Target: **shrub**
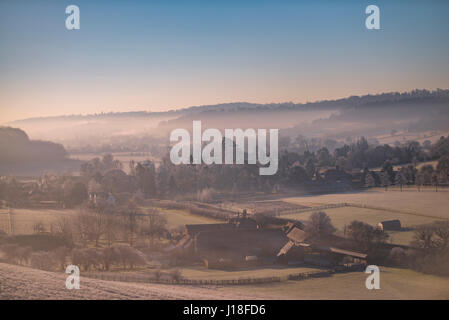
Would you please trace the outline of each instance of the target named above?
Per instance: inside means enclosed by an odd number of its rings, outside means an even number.
[[[17,253],[20,248],[20,246],[16,244],[6,244],[1,247],[1,251],[4,253],[4,257],[7,262],[12,263],[18,263],[18,259],[17,261],[18,256]]]
[[[147,264],[146,263],[143,253],[129,246],[123,245],[116,245],[114,246],[113,246],[117,251],[119,253],[120,261],[124,269],[125,269],[129,266],[130,269],[132,269],[136,266],[139,266]]]
[[[91,267],[95,267],[98,268],[99,264],[100,266],[102,260],[100,255],[96,249],[92,248],[86,248],[82,249],[76,249],[72,250],[71,257],[72,263],[75,265],[81,266],[84,270],[85,271],[89,271]]]
[[[414,269],[421,272],[431,274],[443,276],[449,276],[449,252],[432,252],[418,251],[414,251],[412,255],[409,255],[409,266]]]
[[[38,251],[31,254],[30,260],[32,268],[37,268],[42,270],[46,270],[48,271],[52,269],[54,265],[54,260],[53,255],[49,252],[42,251]]]
[[[161,270],[157,269],[158,270],[155,270],[153,274],[155,279],[158,280],[160,280],[162,276],[162,274]]]
[[[313,236],[325,236],[335,233],[336,229],[332,224],[330,217],[324,212],[316,212],[312,213],[310,217],[305,226],[305,231]]]
[[[408,256],[405,250],[399,247],[394,247],[390,252],[388,257],[391,263],[398,266],[403,266],[407,265],[408,260]]]
[[[28,264],[32,253],[32,248],[28,246],[24,247],[19,247],[16,252],[16,258],[18,263],[21,264],[25,265]]]
[[[106,248],[101,252],[100,257],[102,261],[103,266],[105,270],[110,270],[111,265],[118,264],[120,261],[120,254],[119,250],[115,247],[110,247]]]
[[[178,269],[175,269],[171,270],[169,274],[171,277],[175,282],[179,282],[182,278],[182,274],[180,270]]]
[[[379,246],[388,238],[388,234],[385,233],[377,228],[363,222],[354,220],[350,223],[347,230],[349,237],[357,243],[358,249],[369,252],[371,252],[371,254],[375,254]]]
[[[66,261],[68,254],[68,248],[64,247],[60,247],[52,251],[53,258],[58,267],[62,270],[65,270],[66,265]]]

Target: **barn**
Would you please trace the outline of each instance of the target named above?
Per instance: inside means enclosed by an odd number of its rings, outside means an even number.
[[[326,237],[314,238],[304,231],[299,224],[290,223],[282,227],[261,228],[255,220],[244,215],[230,220],[226,223],[193,225],[186,225],[185,235],[175,248],[180,250],[189,256],[202,261],[207,268],[221,268],[221,269],[259,265],[286,264],[299,264],[303,263],[324,266],[335,266],[345,262],[356,263],[366,263],[366,254],[350,250],[354,243],[349,243],[347,239],[332,235]]]
[[[378,228],[383,231],[400,231],[401,229],[401,224],[400,220],[396,220],[398,219],[394,220],[390,220],[384,221],[378,223]]]

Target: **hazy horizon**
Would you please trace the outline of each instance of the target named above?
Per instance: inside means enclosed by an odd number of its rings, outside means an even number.
[[[120,110],[120,106],[117,110],[101,110],[94,112],[79,113],[43,114],[22,118],[15,119],[4,122],[0,122],[0,125],[7,125],[15,122],[43,118],[54,118],[70,116],[91,116],[101,114],[135,112],[151,112],[160,113],[173,111],[184,110],[197,107],[210,106],[238,103],[259,104],[263,105],[272,104],[294,103],[295,104],[317,103],[325,101],[331,101],[348,98],[352,96],[357,96],[361,97],[367,95],[387,94],[395,91],[391,91],[385,92],[382,91],[378,92],[369,92],[361,94],[355,94],[344,96],[340,96],[308,101],[302,101],[298,102],[294,101],[278,101],[263,102],[241,101],[234,101],[213,103],[207,104],[182,106],[178,107],[156,110],[142,108],[130,109],[125,107]],[[442,90],[449,90],[449,89],[440,87],[438,88],[415,88],[408,90],[398,92],[403,93],[411,92],[414,90],[423,90],[434,91],[439,89]]]

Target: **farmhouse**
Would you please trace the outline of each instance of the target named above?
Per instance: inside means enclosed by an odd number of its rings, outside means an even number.
[[[289,223],[285,226],[265,228],[260,227],[255,220],[244,215],[231,219],[226,223],[216,224],[186,225],[185,234],[175,248],[189,255],[202,260],[207,268],[226,268],[252,265],[293,264],[306,263],[323,266],[331,266],[340,264],[344,262],[359,263],[366,263],[366,254],[349,250],[348,240],[335,236],[330,236],[325,239],[321,238],[314,238],[301,229],[300,224]]]
[[[177,248],[202,260],[207,268],[231,267],[262,264],[275,262],[275,255],[288,239],[281,228],[260,228],[256,221],[246,216],[246,212],[241,216],[231,219],[226,223],[216,224],[186,225],[185,235],[178,244]]]
[[[334,167],[329,167],[317,169],[316,178],[322,180],[329,182],[345,182],[350,183],[352,179],[351,175],[347,173],[342,169],[338,166]]]
[[[400,220],[396,220],[398,219],[394,220],[383,221],[379,223],[378,224],[378,228],[383,231],[400,231],[401,229],[401,225]]]

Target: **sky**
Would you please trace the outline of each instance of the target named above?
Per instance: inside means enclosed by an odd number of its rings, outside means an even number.
[[[449,1],[400,1],[396,0],[312,1],[263,0],[255,1],[214,0],[152,1],[47,0],[43,1],[0,0],[0,123],[31,117],[143,110],[161,111],[200,105],[234,102],[275,103],[291,101],[297,103],[373,93],[411,90],[415,88],[449,88]],[[375,3],[380,9],[380,30],[367,30],[365,26],[365,7]],[[74,4],[80,8],[80,30],[67,30],[65,7]]]

